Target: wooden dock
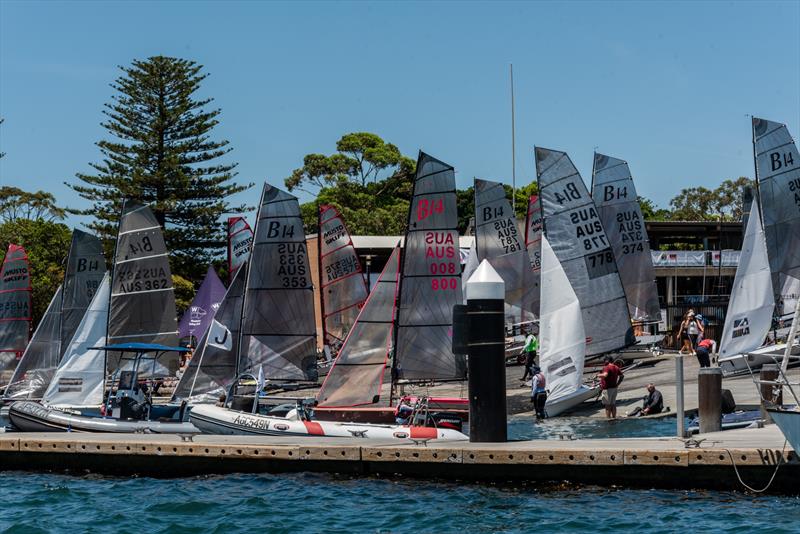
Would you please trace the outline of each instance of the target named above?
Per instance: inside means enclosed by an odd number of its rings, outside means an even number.
[[[698,436],[699,448],[690,448],[678,438],[649,438],[570,440],[541,440],[489,443],[454,442],[438,444],[384,442],[342,438],[323,438],[220,436],[201,435],[191,438],[175,435],[141,434],[11,433],[0,435],[0,470],[38,470],[166,477],[238,472],[287,472],[310,471],[356,475],[401,476],[510,483],[563,482],[624,487],[745,490],[738,477],[755,489],[765,486],[780,463],[770,492],[800,494],[800,461],[774,424],[764,428],[722,432]]]

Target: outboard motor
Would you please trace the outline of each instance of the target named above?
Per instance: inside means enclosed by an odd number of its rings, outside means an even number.
[[[439,428],[450,429],[462,432],[463,426],[463,420],[457,413],[449,412],[434,412],[429,414],[428,419],[425,426],[429,426]]]

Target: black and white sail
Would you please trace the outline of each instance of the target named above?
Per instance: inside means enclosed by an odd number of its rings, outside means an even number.
[[[517,228],[516,219],[502,184],[497,182],[475,179],[474,186],[476,233],[475,237],[478,263],[486,259],[505,282],[506,323],[514,324],[531,319],[534,313],[533,305],[540,290],[534,279],[531,263],[524,241]]]
[[[463,358],[452,355],[452,307],[462,303],[461,271],[457,222],[457,210],[454,168],[420,151],[417,164],[402,263],[394,364],[397,378],[413,380],[462,380],[466,374],[466,366]]]
[[[661,316],[652,258],[644,219],[642,214],[633,180],[627,162],[595,152],[594,159],[592,184],[592,196],[614,253],[619,273],[628,303],[629,310],[632,320],[638,323],[651,323],[661,321]]]
[[[635,343],[626,299],[611,246],[596,207],[578,171],[566,153],[537,147],[535,151],[537,172],[544,225],[544,233],[563,268],[580,302],[587,341],[587,356],[597,355],[620,349]]]
[[[314,313],[314,296],[304,229],[297,198],[266,183],[260,203],[251,260],[248,264],[242,321],[239,371],[257,373],[260,366],[265,378],[275,380],[316,380],[316,327]]]
[[[532,284],[538,289],[533,295],[534,298],[531,306],[533,314],[538,318],[540,314],[541,275],[542,233],[542,223],[541,206],[538,195],[531,195],[529,200],[525,226],[525,244],[531,264],[532,274]]]
[[[773,288],[776,293],[776,306],[780,316],[794,313],[800,277],[800,153],[785,124],[753,117],[753,138],[759,195],[763,212],[764,229],[773,281]]]
[[[74,334],[106,273],[106,267],[101,240],[94,235],[75,229],[73,233],[64,276],[61,307],[60,344],[62,356]]]
[[[139,342],[176,346],[178,341],[176,311],[173,285],[166,247],[161,227],[149,207],[132,201],[126,201],[120,218],[111,289],[107,344]],[[152,365],[142,366],[140,376],[150,374],[174,376],[179,364],[177,353],[169,352],[164,354]],[[112,372],[119,367],[119,353],[108,352],[108,371]]]
[[[201,339],[193,356],[174,393],[173,399],[186,399],[194,403],[216,401],[221,394],[226,392],[231,383],[237,375],[237,360],[239,352],[239,335],[246,268],[236,270],[232,282],[215,313],[210,325]]]

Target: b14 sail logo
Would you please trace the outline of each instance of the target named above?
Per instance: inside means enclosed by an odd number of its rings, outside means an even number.
[[[734,320],[733,327],[732,338],[736,338],[744,336],[750,334],[749,322],[748,317],[743,318]]]

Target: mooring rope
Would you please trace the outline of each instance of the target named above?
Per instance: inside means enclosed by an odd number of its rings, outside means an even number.
[[[766,486],[762,489],[757,489],[753,488],[744,482],[739,472],[733,456],[729,449],[723,449],[728,453],[736,475],[740,483],[748,490],[755,493],[761,493],[767,491],[772,484],[776,476],[780,466],[785,463],[784,456],[788,440],[785,440],[779,460],[771,477]]]

